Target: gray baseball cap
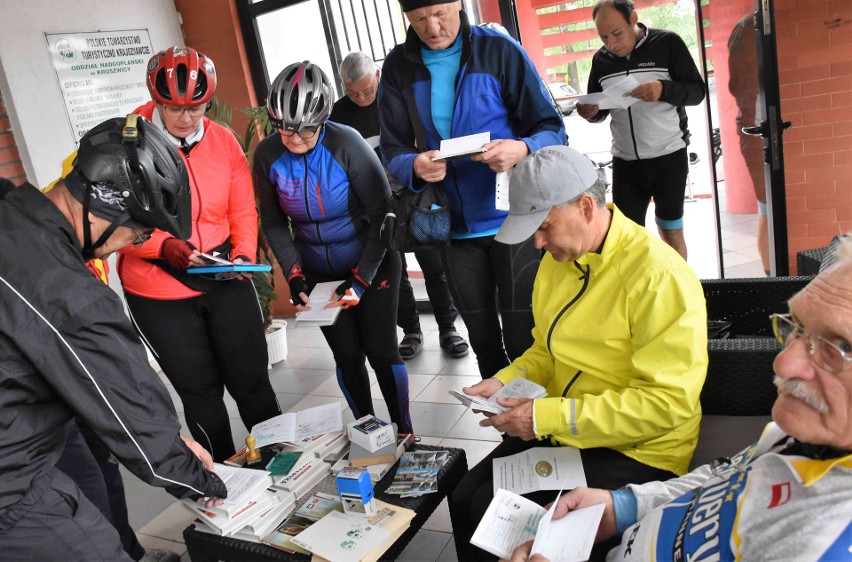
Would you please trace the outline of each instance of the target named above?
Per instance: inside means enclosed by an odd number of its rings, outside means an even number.
[[[543,222],[553,207],[573,199],[591,187],[598,178],[597,170],[587,157],[570,147],[560,145],[545,147],[529,155],[519,162],[511,173],[509,187],[509,214],[495,237],[496,241],[507,244],[515,244],[528,240]]]

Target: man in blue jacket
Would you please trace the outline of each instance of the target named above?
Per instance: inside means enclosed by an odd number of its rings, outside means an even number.
[[[498,31],[470,25],[460,3],[437,0],[401,0],[401,6],[410,24],[405,43],[395,46],[385,61],[378,102],[381,123],[380,148],[388,171],[401,183],[418,192],[428,182],[438,183],[447,194],[452,215],[451,242],[444,262],[454,301],[467,327],[482,377],[487,379],[532,345],[531,293],[541,253],[529,239],[513,246],[493,241],[508,212],[497,205],[497,172],[505,172],[528,154],[545,146],[564,144],[566,139],[563,121],[552,106],[532,62],[517,42]],[[442,140],[489,131],[491,141],[483,145],[484,152],[463,159],[434,161]]]

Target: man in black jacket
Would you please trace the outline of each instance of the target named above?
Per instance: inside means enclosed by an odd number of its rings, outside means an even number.
[[[123,550],[117,532],[56,463],[65,448],[66,426],[75,415],[97,434],[114,455],[139,478],[180,498],[207,497],[210,506],[228,495],[223,482],[198,459],[204,458],[212,469],[210,457],[197,443],[181,438],[179,422],[167,392],[148,363],[147,356],[114,291],[93,277],[84,263],[92,257],[103,258],[127,245],[143,243],[156,227],[181,237],[190,233],[190,198],[186,171],[173,146],[150,124],[133,118],[110,120],[94,128],[81,141],[73,172],[45,195],[28,183],[12,190],[0,203],[0,428],[0,542],[5,560],[131,560]]]
[[[611,119],[613,165],[613,202],[629,218],[643,226],[650,199],[654,198],[656,221],[661,238],[686,259],[687,250],[683,234],[683,207],[688,168],[687,147],[689,136],[685,106],[700,104],[704,97],[705,85],[683,40],[672,32],[648,28],[640,23],[632,0],[600,0],[593,9],[593,18],[604,46],[594,55],[587,90],[590,94],[616,87],[623,88],[622,80],[632,79],[640,84],[624,95],[639,100],[625,108],[601,109],[598,105],[578,103],[576,107],[579,115],[591,122],[602,122],[608,114]]]

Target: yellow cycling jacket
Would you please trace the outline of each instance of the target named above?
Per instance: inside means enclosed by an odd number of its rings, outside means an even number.
[[[611,205],[612,222],[601,253],[588,253],[575,262],[558,263],[548,253],[541,262],[535,283],[532,303],[535,322],[533,347],[495,375],[505,383],[520,375],[545,386],[549,396],[534,401],[534,424],[537,438],[551,437],[555,443],[582,448],[604,447],[614,449],[644,464],[681,474],[686,472],[697,441],[701,411],[698,398],[707,372],[707,333],[706,306],[701,286],[694,272],[677,253]]]

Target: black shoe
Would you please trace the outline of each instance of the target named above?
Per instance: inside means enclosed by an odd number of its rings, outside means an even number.
[[[416,334],[405,334],[399,345],[399,353],[403,360],[408,360],[414,358],[421,350],[423,343],[423,337],[421,332]]]

